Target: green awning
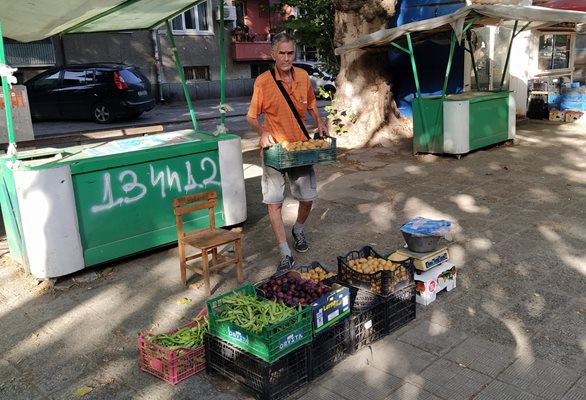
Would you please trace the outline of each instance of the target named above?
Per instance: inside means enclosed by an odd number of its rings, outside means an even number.
[[[16,0],[16,1],[0,1],[0,17],[4,37],[10,38],[22,42],[38,40],[58,34],[141,30],[154,28],[205,0],[55,0]]]

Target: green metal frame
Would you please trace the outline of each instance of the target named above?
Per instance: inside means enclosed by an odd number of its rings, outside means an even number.
[[[468,48],[464,47],[464,50],[468,52],[470,55],[474,76],[475,82],[475,86],[477,91],[481,89],[480,88],[478,76],[478,71],[474,54],[471,41],[467,37]]]
[[[390,45],[408,54],[409,54],[416,88],[416,97],[420,99],[422,97],[417,69],[412,43],[411,32],[405,34],[408,48],[406,48],[392,41]],[[531,21],[526,23],[520,30],[517,30],[519,20],[515,20],[510,42],[508,47],[506,59],[501,78],[499,90],[503,89],[505,78],[508,70],[513,41],[519,34],[527,29],[530,25]],[[457,42],[456,33],[452,30],[449,55],[444,78],[441,97],[442,101],[445,99],[449,77],[451,70],[455,48]],[[477,90],[480,90],[479,85],[476,61],[474,57],[471,41],[467,40],[469,49],[464,48],[470,55],[475,78],[475,85]],[[462,30],[462,34],[465,34],[474,24],[476,17],[473,17]],[[422,117],[424,113],[423,103],[417,100],[418,111]],[[426,119],[425,117],[421,121],[424,132],[427,132]],[[435,124],[437,130],[438,124]]]
[[[10,99],[9,87],[7,79],[4,75],[1,78],[3,94],[5,106],[6,121],[7,125],[8,137],[9,144],[14,145],[15,141],[14,136],[14,130],[12,118],[12,113]],[[6,61],[4,49],[2,29],[1,22],[0,23],[0,65],[6,65]],[[11,151],[11,156],[14,160],[15,155]]]
[[[197,119],[195,113],[190,97],[189,91],[187,87],[183,70],[179,57],[176,46],[173,34],[171,25],[167,19],[166,24],[167,32],[171,43],[173,56],[180,79],[182,86],[185,98],[188,105],[190,116],[193,124],[194,130],[198,129]]]
[[[224,13],[223,0],[221,0],[219,5],[220,13],[220,36],[219,34],[220,42],[220,49],[219,53],[220,61],[220,121],[222,126],[224,126],[225,120],[225,110],[224,106],[225,102],[225,74],[224,35]]]
[[[502,90],[504,83],[509,64],[511,52],[512,48],[513,40],[531,24],[531,20],[526,24],[518,31],[516,30],[519,22],[515,20],[510,42],[508,48],[505,64],[503,70],[499,87],[499,90]]]

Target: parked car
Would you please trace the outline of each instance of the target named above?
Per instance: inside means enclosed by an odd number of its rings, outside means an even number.
[[[335,77],[325,70],[325,63],[317,61],[306,61],[298,60],[293,62],[294,66],[305,70],[309,75],[316,96],[319,97],[320,95],[319,87],[322,87],[325,91],[331,95],[333,95],[336,91]]]
[[[38,75],[25,82],[33,120],[52,119],[92,119],[98,123],[109,123],[118,118],[129,117],[136,118],[144,112],[152,109],[156,105],[149,80],[142,74],[136,66],[116,63],[96,63],[94,64],[74,64],[53,68]]]

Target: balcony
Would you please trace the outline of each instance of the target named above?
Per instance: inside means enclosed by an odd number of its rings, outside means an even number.
[[[241,41],[231,42],[231,56],[234,61],[255,61],[272,60],[271,53],[271,43],[268,41],[249,42]]]

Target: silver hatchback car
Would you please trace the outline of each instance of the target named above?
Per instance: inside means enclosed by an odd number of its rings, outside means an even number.
[[[325,63],[317,61],[308,61],[298,60],[293,62],[294,66],[305,70],[309,75],[316,97],[320,97],[320,87],[332,96],[336,91],[335,77],[325,70]]]

